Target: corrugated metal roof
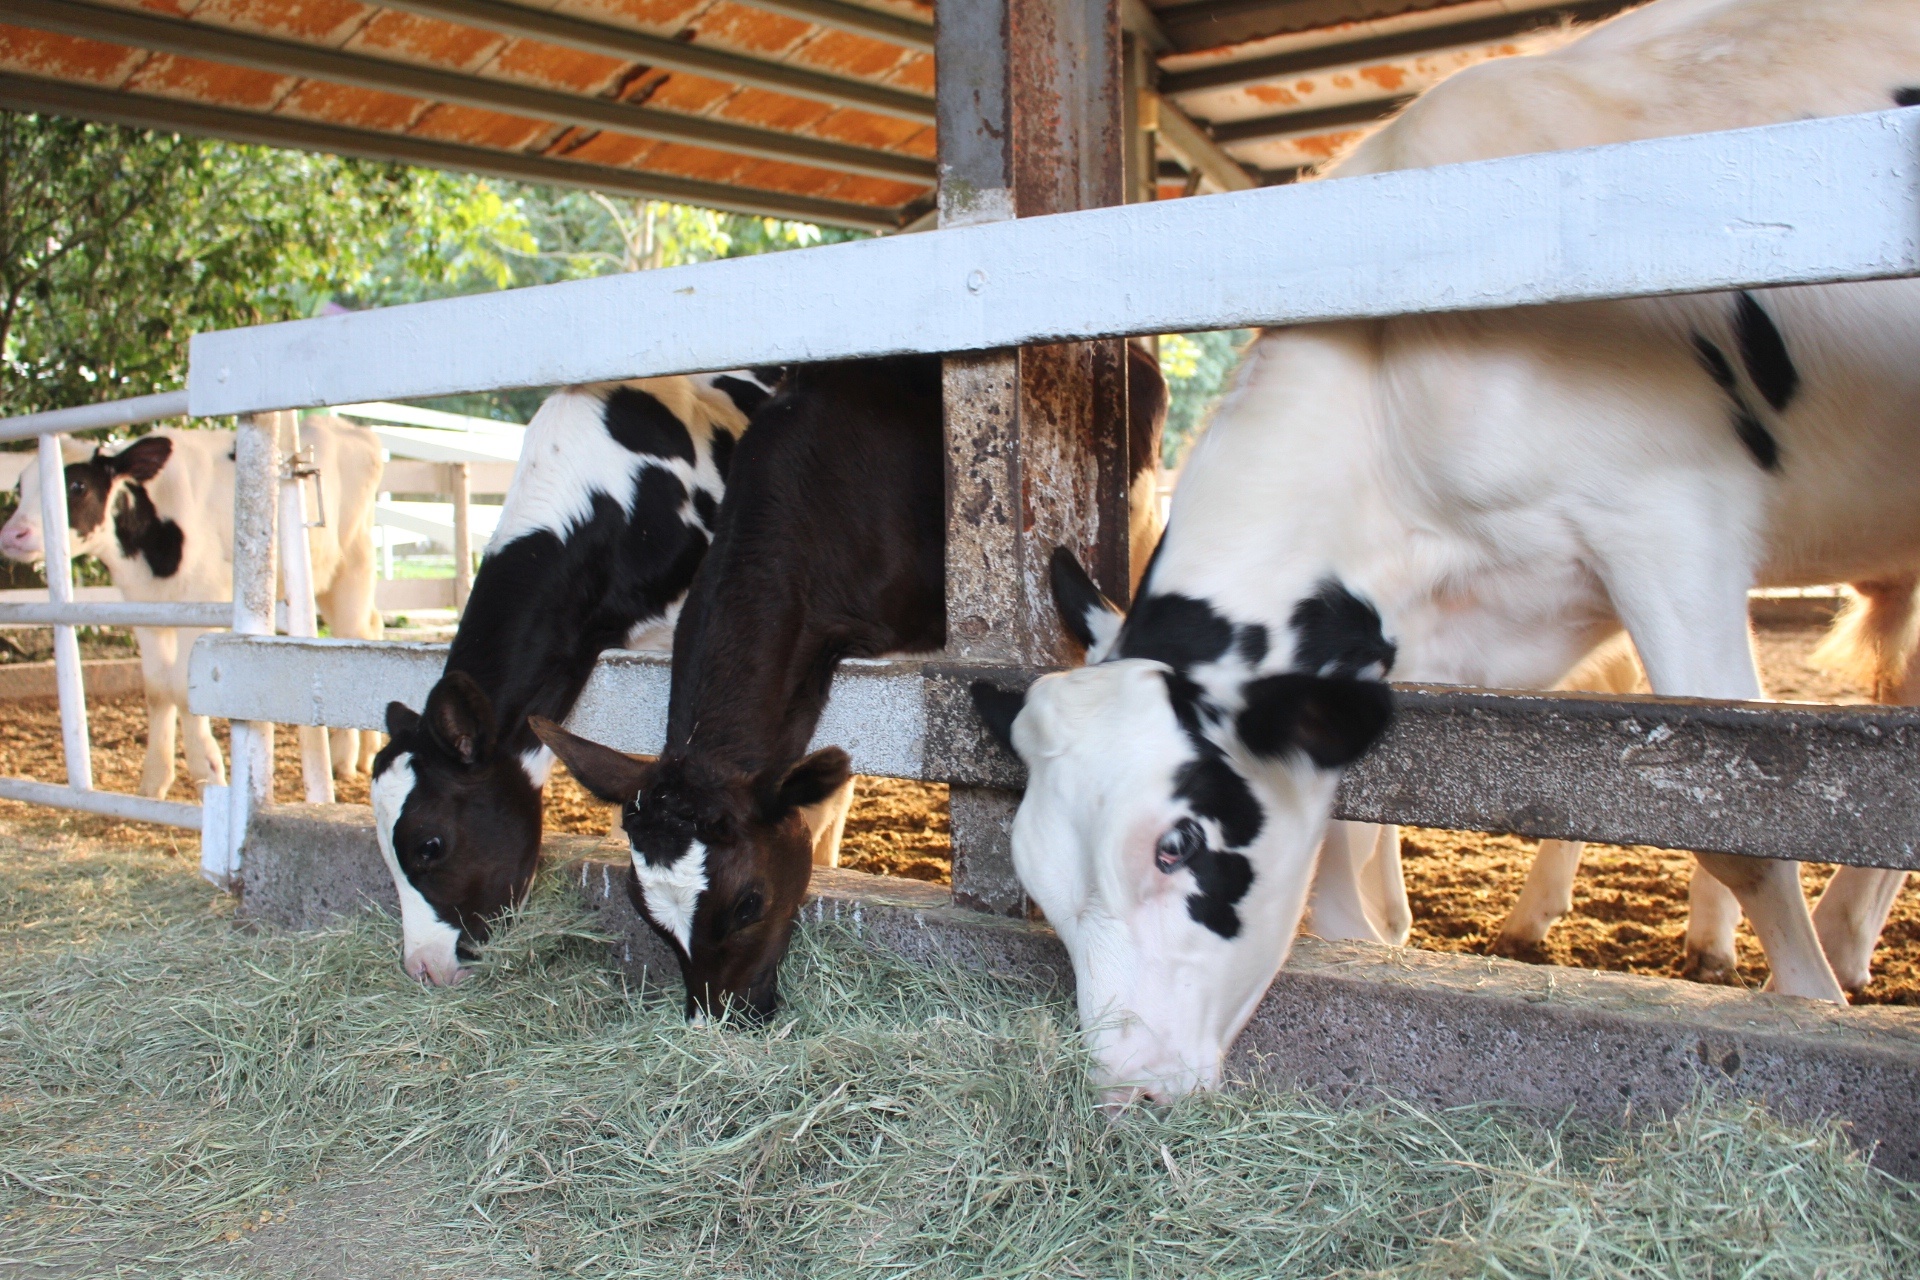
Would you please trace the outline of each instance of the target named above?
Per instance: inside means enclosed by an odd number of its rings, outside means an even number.
[[[462,169],[874,229],[896,229],[920,219],[934,204],[932,5],[914,0],[384,0],[0,0],[0,105]],[[1125,25],[1156,52],[1163,101],[1201,127],[1165,130],[1159,152],[1163,195],[1283,179],[1333,152],[1409,95],[1461,66],[1555,40],[1559,11],[1591,17],[1627,6],[1619,0],[1211,0],[1169,5],[1127,1]]]

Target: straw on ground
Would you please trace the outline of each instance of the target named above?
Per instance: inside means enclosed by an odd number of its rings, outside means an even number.
[[[1109,1124],[1092,1107],[1071,1006],[959,972],[907,968],[829,930],[806,935],[788,966],[789,1008],[766,1031],[686,1027],[674,1004],[629,992],[560,885],[545,889],[460,988],[428,991],[399,974],[391,922],[365,921],[302,937],[237,933],[182,859],[80,838],[58,825],[7,828],[0,866],[0,1109],[0,1270],[161,1275],[1018,1276],[1892,1276],[1920,1274],[1920,1211],[1910,1190],[1869,1169],[1834,1131],[1793,1129],[1736,1103],[1706,1104],[1630,1138],[1492,1109],[1427,1113],[1390,1102],[1339,1112],[1302,1095],[1240,1091]]]

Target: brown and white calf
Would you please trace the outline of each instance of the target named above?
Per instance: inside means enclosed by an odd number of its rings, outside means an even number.
[[[1601,641],[1625,628],[1658,694],[1748,699],[1761,696],[1746,625],[1752,586],[1910,580],[1920,568],[1920,283],[1905,280],[1306,326],[1266,334],[1253,346],[1218,417],[1187,463],[1159,555],[1122,626],[1088,601],[1078,624],[1105,660],[1039,680],[1023,698],[982,687],[976,699],[1026,762],[1030,781],[1012,833],[1015,867],[1073,955],[1084,1028],[1113,1097],[1166,1096],[1220,1083],[1223,1055],[1283,961],[1305,906],[1340,767],[1368,748],[1390,714],[1384,678],[1525,688],[1551,686]],[[1442,83],[1371,140],[1333,176],[1888,108],[1913,102],[1920,82],[1920,6],[1893,0],[1657,0],[1548,55],[1484,65]],[[1689,946],[1708,957],[1728,956],[1740,907],[1753,920],[1780,992],[1844,1000],[1801,893],[1797,864],[1702,854]],[[1854,892],[1878,901],[1898,872],[1856,876]]]
[[[374,763],[372,793],[378,841],[401,898],[404,964],[409,974],[440,985],[459,980],[463,954],[487,937],[491,918],[523,896],[533,877],[540,845],[543,792],[553,758],[528,727],[529,715],[563,720],[577,700],[601,651],[619,646],[658,647],[667,639],[696,569],[707,550],[737,444],[768,388],[748,374],[649,379],[567,388],[548,398],[531,422],[501,514],[439,679],[419,713],[395,701],[386,712],[390,740]]]
[[[851,795],[846,754],[834,746],[807,754],[840,660],[937,649],[945,642],[945,500],[939,359],[903,357],[796,368],[754,419],[753,429],[738,451],[711,550],[699,571],[676,630],[667,745],[657,762],[640,762],[546,723],[535,726],[585,786],[620,809],[632,850],[634,904],[680,959],[690,1016],[731,1006],[749,1018],[764,1018],[778,1003],[778,971],[814,865],[831,862]],[[1150,480],[1167,406],[1166,386],[1153,359],[1130,345],[1131,469]],[[1152,484],[1134,483],[1133,492],[1153,501]]]
[[[65,472],[72,554],[99,557],[125,599],[139,601],[214,601],[232,597],[233,432],[160,428],[118,449],[71,450]],[[374,601],[373,508],[382,466],[379,444],[370,432],[335,418],[311,416],[300,427],[301,445],[312,449],[324,499],[324,525],[309,530],[316,602],[334,636],[377,639],[382,627]],[[192,645],[205,630],[136,627],[148,712],[148,739],[141,784],[142,795],[164,797],[173,782],[177,724],[182,720],[188,773],[194,784],[225,783],[224,764],[207,720],[187,710],[187,667]],[[37,561],[44,555],[37,468],[21,473],[18,509],[0,530],[0,552],[17,561]],[[355,730],[334,730],[331,745],[336,773],[351,774],[371,759]]]

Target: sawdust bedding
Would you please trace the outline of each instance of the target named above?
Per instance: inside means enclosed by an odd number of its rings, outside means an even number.
[[[1573,912],[1556,926],[1534,960],[1577,967],[1676,976],[1680,959],[1690,858],[1674,851],[1589,845],[1576,886]],[[1505,835],[1407,828],[1404,834],[1405,870],[1414,919],[1411,945],[1436,951],[1484,953],[1523,883],[1536,841]],[[861,777],[844,835],[843,867],[943,884],[950,878],[950,834],[946,787],[896,779]],[[1865,696],[1807,661],[1822,630],[1805,624],[1761,627],[1757,640],[1766,686],[1779,698],[1805,701],[1860,702]],[[119,791],[137,790],[145,739],[145,709],[138,698],[93,701],[90,707],[96,786]],[[1896,903],[1875,961],[1873,982],[1862,1001],[1920,1005],[1920,891],[1910,884]],[[56,708],[50,703],[15,703],[0,714],[0,774],[64,781]],[[78,815],[50,816],[47,810],[0,801],[0,822],[69,823],[96,835],[146,846],[187,847],[192,841],[186,833]],[[590,796],[560,767],[547,793],[546,828],[558,832],[605,834],[612,828],[612,810]],[[284,801],[300,795],[296,735],[285,730],[276,735],[276,792]],[[1745,924],[1739,938],[1743,980],[1756,986],[1765,979],[1764,957]],[[337,794],[342,802],[367,803],[365,778],[342,779]],[[1804,874],[1810,897],[1824,885],[1831,868],[1809,865]],[[175,795],[187,791],[183,761]]]

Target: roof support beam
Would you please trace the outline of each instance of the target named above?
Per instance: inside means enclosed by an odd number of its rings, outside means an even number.
[[[1295,135],[1306,135],[1350,126],[1371,124],[1391,115],[1412,101],[1416,95],[1400,95],[1391,98],[1373,100],[1314,110],[1290,112],[1243,120],[1212,124],[1211,130],[1214,140],[1221,143],[1258,140]]]
[[[1213,135],[1183,112],[1175,103],[1164,97],[1158,97],[1158,132],[1163,143],[1187,161],[1189,168],[1198,171],[1220,189],[1228,191],[1246,190],[1261,185],[1242,165],[1221,148]]]
[[[377,0],[384,7],[608,56],[625,56],[653,66],[926,123],[934,120],[934,103],[931,97],[869,82],[830,75],[787,64],[660,37],[626,28],[493,0]]]
[[[751,7],[779,13],[833,28],[873,37],[919,51],[932,52],[934,47],[934,28],[932,23],[913,16],[895,14],[837,0],[749,0]]]
[[[916,183],[932,183],[935,165],[926,159],[600,99],[540,89],[477,76],[388,61],[181,20],[67,0],[7,0],[5,20],[33,28],[271,72],[316,79],[590,129],[609,129],[634,136],[671,141],[826,169]]]
[[[761,192],[715,183],[345,127],[0,73],[0,108],[81,117],[109,123],[216,137],[233,141],[322,152],[478,174],[515,181],[566,186],[640,198],[675,201],[736,212],[878,231],[898,230],[900,211],[775,192]]]
[[[1270,56],[1212,65],[1163,76],[1161,92],[1174,95],[1209,89],[1231,88],[1356,63],[1403,57],[1439,49],[1499,41],[1567,20],[1591,21],[1609,17],[1644,0],[1578,0],[1552,8],[1531,10],[1441,26],[1433,26],[1349,42],[1324,45]]]

